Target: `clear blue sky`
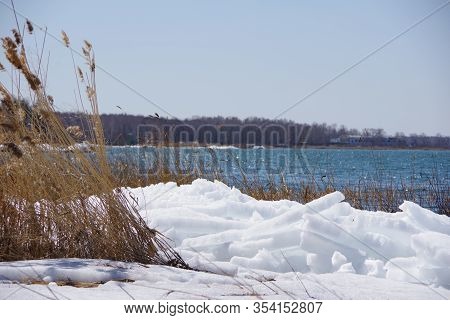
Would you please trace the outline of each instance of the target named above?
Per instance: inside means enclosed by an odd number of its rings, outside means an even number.
[[[16,9],[37,24],[48,27],[49,32],[58,36],[64,28],[76,49],[80,48],[83,39],[88,39],[93,43],[98,64],[177,117],[182,118],[198,115],[251,116],[273,118],[322,84],[419,20],[447,0],[311,1],[103,1],[37,1],[15,0]],[[382,127],[389,133],[401,132],[450,135],[450,5],[281,117],[300,122],[323,122],[357,128]],[[64,110],[75,110],[74,90],[76,86],[69,52],[54,40],[48,39],[46,48],[50,53],[48,88],[58,107]],[[117,104],[127,113],[138,114],[164,113],[99,70],[98,83],[101,112],[118,113]],[[12,14],[5,6],[0,5],[0,35],[5,36],[15,24]],[[29,40],[27,45],[35,52],[34,41]]]

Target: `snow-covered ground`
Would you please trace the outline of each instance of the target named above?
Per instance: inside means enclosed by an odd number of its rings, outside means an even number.
[[[355,209],[345,202],[342,193],[336,192],[305,205],[290,201],[259,201],[221,183],[196,180],[193,184],[177,187],[175,183],[160,184],[136,189],[123,189],[149,225],[173,240],[173,245],[189,265],[205,272],[189,271],[160,266],[150,266],[101,260],[66,259],[0,263],[0,299],[124,299],[128,298],[143,299],[228,299],[252,298],[279,299],[450,299],[450,218],[436,214],[409,202],[402,203],[399,213],[369,212]],[[72,287],[74,283],[83,288]]]

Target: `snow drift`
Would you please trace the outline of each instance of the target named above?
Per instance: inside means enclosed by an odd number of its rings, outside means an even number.
[[[172,240],[177,250],[192,267],[223,274],[236,275],[249,269],[271,271],[279,273],[296,272],[319,274],[330,273],[351,273],[414,283],[428,284],[450,288],[450,218],[440,216],[413,203],[404,201],[398,213],[372,212],[354,209],[345,200],[341,193],[336,192],[304,205],[289,200],[273,201],[259,201],[221,183],[199,179],[188,185],[178,186],[174,183],[159,184],[141,188],[123,190],[138,207],[140,212],[151,228],[155,228]]]

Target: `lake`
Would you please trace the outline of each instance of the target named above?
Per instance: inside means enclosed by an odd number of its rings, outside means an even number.
[[[310,181],[312,177],[321,185],[331,184],[337,188],[346,185],[352,185],[369,181],[387,185],[427,185],[432,180],[448,188],[450,184],[449,174],[450,170],[450,150],[376,150],[354,149],[313,149],[273,148],[243,149],[231,147],[202,148],[198,147],[180,147],[174,148],[140,147],[132,146],[130,147],[108,147],[108,153],[111,160],[137,163],[142,173],[159,171],[167,163],[173,168],[177,167],[188,173],[198,170],[206,175],[218,172],[229,183],[238,181],[243,178],[264,181],[268,179],[274,179],[278,181],[282,176],[288,184],[303,181]]]

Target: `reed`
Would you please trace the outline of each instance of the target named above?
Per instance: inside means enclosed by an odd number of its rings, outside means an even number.
[[[1,38],[6,59],[13,67],[13,73],[8,75],[18,93],[14,95],[5,83],[0,83],[1,106],[0,113],[0,261],[32,259],[77,257],[82,258],[98,258],[145,263],[166,263],[187,267],[178,254],[167,245],[164,237],[155,230],[150,229],[124,194],[116,187],[118,183],[106,158],[105,145],[96,91],[94,51],[90,43],[84,42],[83,50],[88,69],[85,73],[81,68],[76,69],[81,80],[86,89],[91,111],[84,113],[91,130],[92,153],[88,154],[72,147],[81,134],[77,128],[64,128],[53,107],[53,98],[47,94],[42,80],[32,68],[24,46],[27,37],[33,37],[33,24],[27,20],[24,27],[28,32],[27,36],[20,33],[21,27],[12,31],[12,36]],[[69,37],[63,32],[63,42],[70,48]],[[33,101],[33,108],[23,101],[27,92],[29,101]],[[2,72],[7,72],[2,64]]]

